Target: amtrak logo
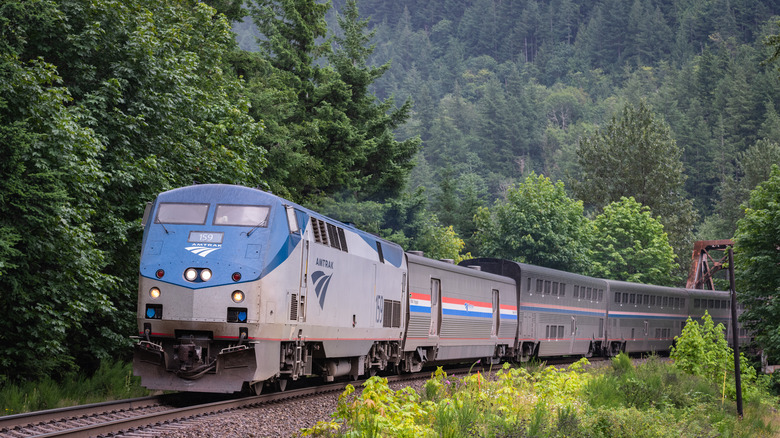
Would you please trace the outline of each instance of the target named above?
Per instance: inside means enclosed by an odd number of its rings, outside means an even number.
[[[221,247],[212,247],[194,246],[189,247],[184,248],[192,253],[204,257],[205,257],[217,250],[221,249]]]
[[[327,292],[332,275],[327,275],[322,271],[317,271],[312,273],[311,277],[315,286],[315,293],[319,300],[320,307],[324,309],[324,304],[325,296]]]
[[[473,310],[475,306],[467,302],[464,305],[466,312],[471,311]]]

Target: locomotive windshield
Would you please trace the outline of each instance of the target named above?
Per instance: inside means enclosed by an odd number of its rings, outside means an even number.
[[[155,222],[166,224],[188,224],[201,225],[205,224],[209,206],[209,204],[170,203],[161,203],[159,207]]]
[[[214,220],[214,225],[240,226],[259,227],[266,227],[267,225],[270,207],[266,206],[257,206],[237,205],[217,204]]]

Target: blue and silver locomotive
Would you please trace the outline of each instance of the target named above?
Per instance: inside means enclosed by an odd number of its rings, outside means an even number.
[[[137,316],[140,339],[135,349],[134,368],[144,386],[156,389],[221,392],[240,391],[248,386],[257,391],[264,382],[280,382],[311,374],[320,374],[328,378],[343,375],[363,376],[372,367],[383,369],[400,356],[399,345],[404,333],[400,322],[406,278],[406,260],[401,247],[259,190],[229,185],[199,185],[172,190],[159,195],[145,213]]]
[[[341,223],[261,190],[231,185],[207,184],[181,188],[162,193],[145,209],[138,301],[138,339],[134,352],[134,371],[150,389],[229,393],[243,390],[258,392],[268,384],[283,390],[289,380],[316,375],[328,381],[341,376],[357,377],[388,369],[400,372],[419,371],[424,365],[474,361],[526,360],[532,356],[615,354],[620,351],[667,351],[689,315],[699,316],[707,310],[726,323],[730,305],[724,292],[687,290],[604,280],[500,259],[474,259],[456,265],[449,261],[431,260],[347,224]]]

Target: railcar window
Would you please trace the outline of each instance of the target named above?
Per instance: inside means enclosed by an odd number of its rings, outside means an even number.
[[[635,293],[634,295],[633,293],[629,295],[629,304],[635,304]]]
[[[285,207],[288,223],[288,227],[291,234],[296,234],[300,233],[300,229],[295,211],[293,207],[286,205]]]
[[[575,298],[579,298],[579,287],[578,285],[574,285],[573,288],[573,297]]]
[[[645,294],[643,298],[643,304],[645,305],[649,305],[649,295]]]
[[[614,297],[614,302],[617,303],[621,303],[621,293],[617,292],[615,292]]]
[[[681,298],[680,300],[680,304],[684,309],[685,305],[685,298]]]
[[[565,283],[561,283],[560,285],[560,289],[559,290],[560,296],[565,296],[566,292],[566,285]]]
[[[265,206],[233,205],[224,204],[218,204],[216,208],[213,225],[232,226],[263,227],[268,227],[268,218],[271,207]]]
[[[527,279],[527,283],[526,292],[531,292],[531,279],[529,276]]]
[[[714,300],[710,299],[712,300],[708,300],[708,308],[714,308]]]
[[[680,307],[681,309],[680,300],[677,296],[675,299],[675,307],[679,309]]]
[[[557,282],[552,282],[552,294],[554,295],[558,295],[558,289],[559,283]]]
[[[588,300],[592,300],[592,289],[593,288],[589,287],[587,288],[586,289],[586,299]]]
[[[603,297],[604,293],[603,289],[599,289],[598,292],[598,300],[599,302],[603,301]]]
[[[547,280],[545,280],[544,283],[544,293],[546,294],[550,294],[551,292],[551,281]]]
[[[206,222],[206,218],[210,204],[173,203],[161,203],[159,206],[155,223],[172,224],[181,224],[204,225]]]
[[[624,304],[628,304],[629,302],[629,294],[627,293],[623,293],[623,295],[622,299]]]
[[[668,307],[668,297],[664,296],[662,300],[663,300],[662,308],[663,307]]]
[[[701,304],[700,305],[701,300],[699,299],[695,299],[694,302],[694,308],[700,308]]]
[[[543,280],[539,279],[537,279],[536,282],[536,292],[540,294],[544,293],[543,292]]]
[[[716,309],[720,309],[721,308],[721,304],[720,300],[716,300],[715,303],[715,307]]]
[[[564,326],[560,325],[562,326],[558,326],[558,334],[557,338],[561,339],[564,338]]]

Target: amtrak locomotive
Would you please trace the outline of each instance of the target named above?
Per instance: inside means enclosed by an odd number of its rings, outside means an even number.
[[[211,392],[261,391],[265,385],[283,389],[288,381],[317,374],[327,380],[342,376],[356,378],[384,370],[408,372],[421,370],[424,365],[470,361],[526,360],[532,356],[614,354],[620,351],[667,351],[688,315],[699,316],[706,310],[725,323],[730,315],[728,293],[679,289],[604,280],[503,260],[477,258],[458,265],[405,252],[397,245],[263,191],[239,186],[208,184],[181,188],[161,193],[145,211],[138,300],[138,334],[134,352],[134,372],[149,389]]]

